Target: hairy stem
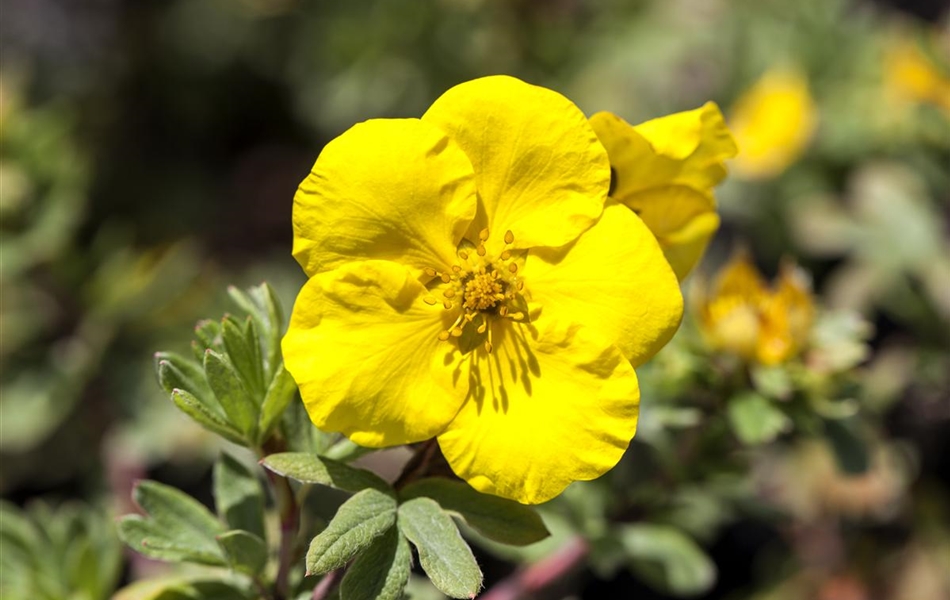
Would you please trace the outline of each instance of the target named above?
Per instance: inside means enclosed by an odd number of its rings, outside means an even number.
[[[339,568],[329,573],[321,579],[319,583],[315,586],[310,600],[323,600],[329,597],[332,592],[342,579],[345,572],[345,568]]]
[[[576,536],[551,555],[535,563],[517,571],[494,586],[481,596],[479,600],[517,600],[521,598],[532,597],[540,591],[573,572],[581,566],[590,552],[590,548],[587,542],[581,536]]]

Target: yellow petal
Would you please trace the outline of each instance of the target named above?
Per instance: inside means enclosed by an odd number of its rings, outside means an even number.
[[[439,333],[450,324],[443,319],[443,310],[424,303],[427,292],[405,267],[391,262],[368,261],[350,263],[312,277],[299,293],[282,347],[286,366],[298,384],[308,413],[315,424],[326,431],[341,432],[360,445],[382,447],[430,439],[442,431],[455,415],[464,397],[452,391],[445,362],[453,347],[438,340]]]
[[[689,273],[701,257],[709,241],[718,228],[719,218],[715,211],[715,202],[710,193],[704,193],[692,188],[680,185],[653,187],[627,196],[624,201],[644,222],[657,239],[667,259],[680,281]]]
[[[308,275],[312,276],[352,260],[374,259],[395,261],[411,267],[418,276],[427,267],[442,269],[454,263],[457,245],[474,216],[477,205],[472,168],[465,155],[440,129],[416,119],[378,119],[356,125],[326,145],[310,174],[301,184],[293,201],[294,255]]]
[[[749,179],[766,178],[780,174],[803,154],[817,125],[817,109],[809,91],[807,78],[799,71],[784,69],[773,69],[767,73],[737,100],[732,109],[730,124],[740,149],[738,156],[732,163],[737,173]]]
[[[452,469],[476,489],[529,504],[541,503],[554,497],[573,481],[597,479],[618,462],[635,432],[638,414],[639,393],[636,373],[617,348],[585,328],[556,324],[535,335],[528,328],[507,324],[496,329],[496,350],[490,355],[480,352],[472,353],[472,362],[464,363],[459,385],[472,386],[473,394],[444,433],[438,437],[439,444]]]
[[[682,316],[683,302],[679,284],[653,236],[641,220],[624,206],[609,201],[600,220],[571,245],[558,249],[538,249],[528,254],[524,270],[524,279],[532,304],[540,308],[540,319],[578,323],[593,330],[616,345],[634,365],[642,364],[667,343],[678,327]]]
[[[605,112],[597,113],[590,118],[591,124],[607,151],[616,179],[612,197],[623,202],[632,194],[655,187],[678,185],[690,187],[701,192],[708,192],[726,176],[724,161],[735,156],[738,150],[716,103],[709,102],[700,108],[654,119],[633,127],[615,114]]]
[[[445,92],[423,116],[423,120],[441,128],[460,145],[473,165],[482,209],[472,230],[477,232],[486,227],[500,235],[509,230],[514,233],[515,247],[560,246],[573,240],[599,217],[609,187],[610,175],[607,155],[583,114],[574,104],[558,93],[505,76],[491,76],[461,84]]]

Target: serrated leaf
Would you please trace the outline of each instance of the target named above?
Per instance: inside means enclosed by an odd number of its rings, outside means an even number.
[[[217,540],[227,559],[229,566],[234,570],[254,577],[261,572],[266,565],[268,557],[268,550],[266,544],[262,538],[247,531],[235,530],[218,536]]]
[[[281,363],[277,368],[276,374],[268,386],[261,408],[259,427],[260,437],[264,439],[276,424],[287,407],[293,400],[298,389],[295,382],[290,374]]]
[[[307,570],[308,574],[324,574],[344,565],[394,525],[396,521],[396,501],[392,496],[374,489],[365,489],[350,498],[342,504],[326,529],[312,540],[306,559]]]
[[[119,524],[120,538],[134,549],[144,554],[165,560],[187,560],[209,564],[224,564],[224,558],[215,540],[216,536],[224,532],[223,526],[204,506],[186,494],[174,488],[152,481],[143,481],[137,484],[133,492],[133,499],[149,517],[145,518],[133,515],[123,518]]]
[[[631,569],[647,583],[659,591],[680,596],[698,595],[710,589],[716,580],[716,566],[700,546],[678,529],[668,526],[645,523],[624,526],[620,531],[619,539],[629,559]]]
[[[537,512],[529,507],[507,499],[480,493],[465,483],[439,478],[429,478],[412,483],[400,492],[400,497],[403,501],[419,497],[427,497],[436,501],[443,509],[454,516],[458,516],[479,533],[492,540],[511,545],[522,546],[537,542],[547,537],[549,533]]]
[[[772,401],[754,392],[746,392],[731,399],[727,407],[727,414],[731,427],[739,440],[748,445],[756,445],[772,441],[781,433],[791,427],[791,421]]]
[[[265,467],[274,472],[302,483],[324,485],[346,491],[355,492],[370,488],[391,494],[391,488],[385,481],[370,471],[350,466],[344,463],[306,453],[279,453],[267,456],[262,462]]]
[[[264,519],[264,493],[258,478],[242,464],[228,454],[222,454],[214,466],[213,481],[215,503],[219,516],[232,528],[249,532],[261,538],[265,538]]]
[[[445,594],[454,598],[474,598],[482,586],[482,573],[468,544],[464,541],[451,517],[441,509],[435,501],[428,498],[415,498],[399,506],[398,515],[398,528],[417,549],[422,567],[434,585]]]
[[[341,600],[400,600],[410,575],[411,567],[411,553],[408,542],[397,528],[393,527],[376,539],[366,551],[359,555],[347,571],[340,588]]]
[[[253,319],[249,316],[243,325],[232,317],[225,317],[222,321],[222,340],[230,362],[242,380],[252,397],[262,398],[264,394],[264,377],[260,345]]]
[[[243,435],[228,422],[211,410],[193,395],[183,390],[172,390],[171,399],[179,409],[205,428],[237,444],[245,445],[246,441]]]
[[[257,404],[238,375],[234,368],[224,356],[212,350],[207,350],[205,354],[204,367],[209,384],[232,424],[251,439],[256,439],[256,435],[259,409]]]

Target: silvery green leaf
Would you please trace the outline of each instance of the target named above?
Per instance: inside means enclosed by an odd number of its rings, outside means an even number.
[[[256,438],[259,409],[258,405],[227,358],[210,349],[205,352],[204,367],[209,384],[222,407],[233,425],[250,439]]]
[[[243,530],[234,530],[218,536],[217,540],[228,561],[229,566],[234,570],[251,576],[255,576],[262,572],[266,565],[268,557],[268,550],[265,542],[261,537]]]
[[[372,472],[309,453],[280,453],[267,456],[262,462],[265,467],[274,472],[302,483],[324,485],[351,492],[356,492],[371,488],[391,494],[391,488],[386,482]]]
[[[748,445],[756,445],[772,441],[781,433],[788,430],[791,426],[791,421],[780,408],[776,406],[774,402],[755,392],[746,392],[730,399],[727,408],[727,416],[734,432],[739,440]]]
[[[263,440],[278,422],[282,414],[295,397],[297,390],[296,384],[291,376],[281,363],[277,368],[275,375],[269,384],[261,407],[259,427],[259,434]]]
[[[374,540],[392,527],[396,521],[396,501],[392,496],[374,489],[365,489],[350,498],[342,504],[326,529],[313,539],[306,557],[307,574],[324,574],[342,566],[370,545]]]
[[[222,454],[215,464],[213,474],[213,482],[215,502],[218,514],[231,528],[247,531],[261,538],[265,538],[264,521],[264,493],[258,478],[242,464],[228,454]]]
[[[482,586],[482,573],[468,545],[463,539],[451,518],[434,500],[427,498],[415,498],[399,505],[398,518],[398,529],[408,538],[417,549],[422,567],[434,585],[451,598],[474,598]]]
[[[248,317],[245,323],[241,324],[234,318],[229,316],[222,319],[222,336],[223,344],[229,359],[250,394],[256,400],[264,397],[265,386],[260,344],[252,318]]]
[[[631,569],[647,583],[659,591],[679,596],[687,596],[700,594],[710,589],[715,582],[717,574],[715,565],[700,546],[679,530],[669,526],[646,523],[624,525],[619,532],[619,539],[629,559]]]
[[[172,390],[171,399],[179,409],[205,428],[237,444],[246,445],[245,437],[222,417],[193,395],[183,390]]]
[[[368,549],[358,556],[347,572],[342,582],[340,591],[342,600],[401,600],[411,570],[411,553],[408,541],[394,526],[385,533],[377,538]]]
[[[531,544],[547,537],[549,533],[540,517],[534,509],[510,500],[480,493],[466,483],[439,478],[429,478],[412,483],[399,493],[403,501],[419,497],[427,497],[433,499],[448,513],[463,519],[468,525],[484,536],[498,542],[520,546]]]

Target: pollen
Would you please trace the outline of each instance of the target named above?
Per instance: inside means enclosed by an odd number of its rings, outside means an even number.
[[[493,325],[500,322],[521,323],[527,321],[527,303],[524,296],[525,283],[518,264],[524,254],[516,252],[512,246],[515,239],[512,231],[505,231],[503,248],[492,247],[489,243],[490,235],[488,228],[478,232],[477,239],[464,242],[457,252],[459,262],[451,267],[449,272],[426,268],[426,275],[434,279],[429,288],[432,293],[438,293],[443,297],[442,305],[445,310],[459,311],[454,315],[454,323],[438,335],[440,340],[459,345],[463,352],[469,352],[478,347],[489,353],[493,351],[492,334]],[[427,295],[425,302],[433,305],[435,298]]]

